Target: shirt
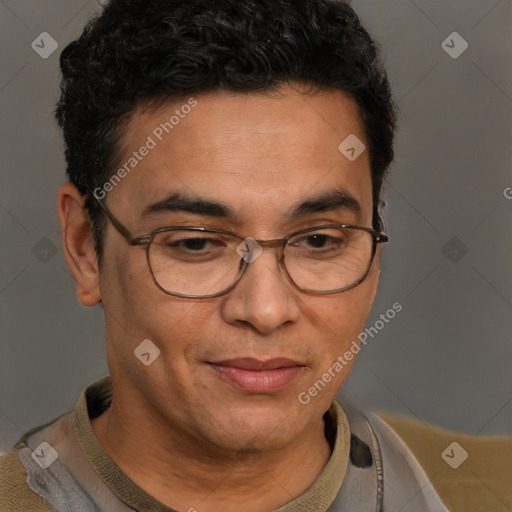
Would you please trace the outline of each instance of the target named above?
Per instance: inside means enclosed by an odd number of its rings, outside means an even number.
[[[494,455],[501,451],[500,459],[512,461],[512,441],[506,438],[485,438],[475,441],[467,436],[457,435],[416,422],[374,413],[363,414],[349,406],[342,408],[335,400],[325,415],[325,433],[332,450],[328,463],[311,487],[301,495],[272,512],[396,512],[425,512],[470,511],[475,503],[479,508],[474,512],[512,511],[511,463],[501,469],[506,474],[489,470],[492,466],[481,464],[479,482],[473,478],[469,485],[458,487],[461,475],[446,462],[459,462],[462,453],[455,444],[443,457],[443,450],[450,440],[457,438],[463,451],[480,443],[480,449],[471,454],[475,459],[489,448]],[[85,389],[72,412],[25,434],[7,454],[0,458],[0,512],[78,512],[126,512],[130,511],[153,512],[176,512],[150,495],[125,475],[104,450],[96,438],[90,421],[107,410],[112,398],[112,384],[109,376],[91,384]],[[439,478],[444,471],[449,477]]]

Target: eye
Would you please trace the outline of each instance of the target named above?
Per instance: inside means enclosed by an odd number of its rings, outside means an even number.
[[[216,240],[209,238],[188,238],[175,241],[167,245],[170,247],[174,247],[181,248],[194,252],[199,251],[203,251],[211,246],[208,244],[214,244]]]
[[[174,234],[174,235],[167,237],[163,240],[160,240],[159,243],[170,249],[184,252],[202,254],[210,253],[221,249],[226,246],[225,242],[222,239],[208,236],[208,237]]]
[[[204,232],[188,230],[171,230],[161,232],[156,235],[151,246],[151,252],[153,259],[157,255],[174,260],[194,262],[203,262],[210,261],[214,259],[226,257],[231,251],[229,251],[233,243],[227,235],[208,232]]]
[[[323,233],[319,232],[320,233],[311,233],[301,237],[299,237],[293,241],[293,246],[300,251],[312,251],[310,252],[330,250],[340,248],[345,242],[344,238],[340,236],[335,236],[332,234]]]
[[[312,258],[316,257],[329,258],[340,256],[347,250],[350,240],[349,234],[344,230],[335,228],[329,228],[311,232],[299,235],[289,241],[288,250],[297,256]]]
[[[305,236],[305,240],[310,247],[315,248],[322,248],[326,246],[328,244],[332,242],[332,237],[330,237],[324,234],[320,234],[316,233],[318,234],[313,234],[306,237]]]

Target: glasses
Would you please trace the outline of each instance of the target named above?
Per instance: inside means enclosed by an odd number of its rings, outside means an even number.
[[[384,233],[367,227],[344,224],[330,224],[300,230],[282,239],[258,240],[225,230],[200,227],[178,226],[157,229],[146,235],[134,237],[129,231],[90,190],[92,195],[115,228],[132,246],[145,246],[148,265],[155,284],[166,294],[186,298],[208,298],[220,296],[232,290],[240,280],[249,265],[262,253],[264,248],[275,248],[278,262],[290,281],[302,292],[322,295],[342,292],[355,287],[365,279],[371,267],[376,251],[377,244],[387,242],[390,238]]]

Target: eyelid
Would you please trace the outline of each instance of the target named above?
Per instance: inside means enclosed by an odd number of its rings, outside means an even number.
[[[190,229],[191,234],[197,233],[198,236],[211,234],[213,236],[232,235],[242,240],[253,235],[245,235],[225,227],[207,225],[194,223],[190,225],[182,224],[169,226],[169,225],[154,229],[147,236],[149,237],[156,234],[161,231],[170,230],[170,231],[182,228],[184,230]],[[267,240],[276,242],[280,240],[285,241],[285,240],[297,237],[308,236],[314,234],[316,229],[328,230],[344,224],[350,225],[354,225],[354,224],[331,221],[320,223],[316,226],[302,227],[288,232],[288,234],[284,234],[280,237],[277,237]]]
[[[164,225],[148,229],[146,227],[146,231],[151,233],[160,230],[169,229],[173,229],[177,227],[188,228],[202,228],[212,230],[219,230],[228,232],[232,232],[237,233],[229,227],[223,226],[218,225],[220,224],[213,224],[206,222],[199,222],[187,223],[187,220],[182,222]]]
[[[359,215],[348,213],[344,215],[335,217],[325,215],[321,217],[306,219],[297,219],[287,228],[283,227],[284,230],[289,233],[293,233],[305,229],[313,228],[326,225],[338,225],[342,224],[353,225],[361,225]]]
[[[275,223],[276,232],[276,236],[271,238],[284,238],[305,229],[314,228],[315,226],[340,224],[361,225],[359,217],[356,213],[346,212],[342,215],[337,215],[336,218],[326,212],[317,212],[319,213],[305,215],[304,218],[296,218],[292,221],[282,222]],[[161,229],[165,229],[180,226],[192,228],[197,227],[201,227],[214,230],[217,229],[237,234],[243,238],[247,236],[254,236],[250,234],[244,236],[245,230],[240,230],[240,225],[233,222],[228,219],[198,219],[196,216],[187,218],[189,216],[184,215],[180,215],[177,219],[173,219],[172,223],[155,225],[154,221],[148,226],[142,226],[143,232],[148,234]]]

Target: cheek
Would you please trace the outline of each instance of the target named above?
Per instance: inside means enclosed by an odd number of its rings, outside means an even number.
[[[107,296],[110,300],[109,302],[119,308],[126,313],[134,311],[138,311],[148,303],[147,298],[152,291],[151,286],[157,290],[153,282],[146,260],[144,249],[141,247],[133,247],[127,246],[127,248],[120,248],[115,252],[113,251],[104,265],[103,276]]]
[[[112,321],[108,322],[114,340],[123,340],[123,345],[129,352],[144,339],[149,338],[159,347],[163,355],[169,354],[170,359],[187,350],[191,352],[200,344],[204,337],[204,333],[212,329],[211,323],[218,305],[218,301],[192,301],[166,294],[155,284],[147,262],[145,249],[141,247],[122,247],[122,240],[119,246],[110,245],[104,253],[109,255],[104,261],[101,276],[102,297],[106,315]]]
[[[317,298],[320,302],[314,307],[318,313],[318,319],[330,341],[326,350],[325,359],[332,359],[343,353],[352,343],[363,330],[371,310],[377,289],[379,270],[376,260],[366,279],[357,287],[330,298]]]
[[[368,275],[367,279],[357,287],[330,298],[319,298],[314,310],[319,312],[317,318],[312,321],[318,326],[315,337],[317,353],[322,354],[306,381],[304,392],[299,400],[314,400],[319,408],[327,408],[338,392],[350,373],[360,351],[360,347],[358,337],[363,331],[372,306],[375,295],[378,276],[378,270]]]
[[[133,312],[133,317],[137,323],[133,329],[139,329],[140,335],[149,338],[159,347],[165,367],[176,370],[183,366],[196,365],[204,349],[211,341],[212,332],[218,331],[218,325],[213,325],[219,305],[213,302],[196,302],[168,295],[164,293],[151,283],[154,288],[148,295],[152,299],[149,307],[145,305],[141,305],[138,310]]]
[[[160,315],[156,314],[158,304],[165,300],[167,296],[155,285],[146,260],[145,248],[137,246],[130,246],[121,240],[118,245],[112,243],[105,250],[106,257],[103,264],[100,281],[102,293],[102,299],[107,321],[107,330],[116,346],[120,343],[131,353],[136,346],[143,340],[147,338],[151,339],[153,329],[159,321]]]

